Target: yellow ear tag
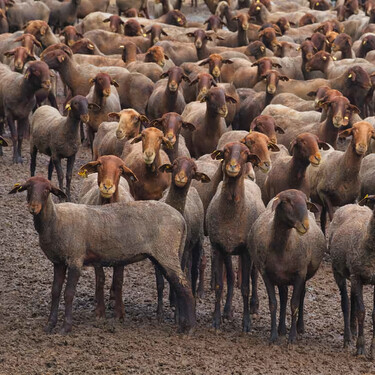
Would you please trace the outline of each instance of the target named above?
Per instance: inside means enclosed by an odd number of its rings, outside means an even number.
[[[357,203],[360,204],[368,198],[368,194],[367,194]]]
[[[258,5],[256,8],[257,12],[258,11],[261,9]]]
[[[350,73],[348,76],[348,78],[352,78],[352,74]]]
[[[78,176],[79,175],[84,178],[88,178],[87,170],[85,169],[81,170],[78,172]]]
[[[177,19],[177,22],[181,22],[181,18],[179,16]]]
[[[316,4],[316,6],[319,6],[320,5],[318,1]]]
[[[147,34],[145,33],[142,35],[145,37],[147,37]]]
[[[68,103],[65,107],[66,110],[70,111],[71,109],[70,103],[69,105]]]
[[[20,183],[16,183],[14,186],[14,188],[18,188],[19,191],[22,187],[22,185]]]
[[[334,56],[332,57],[335,62],[336,60],[338,59]]]
[[[350,118],[348,116],[344,116],[344,119],[347,120]]]
[[[365,45],[366,44],[366,40],[364,40],[362,44]]]
[[[26,72],[24,76],[25,79],[28,79],[30,74],[30,72]]]

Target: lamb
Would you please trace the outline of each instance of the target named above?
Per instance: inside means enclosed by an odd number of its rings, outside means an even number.
[[[50,9],[50,13],[48,22],[50,26],[53,26],[55,32],[60,32],[60,30],[66,26],[75,24],[77,17],[78,8],[82,0],[71,0],[68,2],[64,2],[62,3],[56,0],[48,0],[46,3]]]
[[[23,140],[23,137],[28,128],[29,124],[28,118],[30,113],[34,108],[36,104],[35,93],[42,88],[48,89],[51,87],[50,72],[47,65],[43,62],[39,61],[35,61],[30,63],[24,75],[19,73],[10,71],[8,67],[2,64],[0,66],[0,118],[6,118],[11,134],[13,146],[13,163],[22,163],[22,157],[21,153]],[[15,121],[17,121],[17,128],[15,122]]]
[[[308,213],[308,208],[316,213],[317,209],[312,203],[308,202],[305,194],[298,190],[291,189],[279,193],[268,205],[266,209],[255,222],[250,231],[247,238],[247,247],[249,251],[249,255],[254,262],[254,266],[259,270],[265,283],[269,299],[269,305],[271,316],[271,328],[270,343],[276,342],[278,334],[282,336],[286,335],[286,327],[285,322],[288,291],[288,285],[293,285],[293,292],[291,300],[291,327],[288,338],[290,343],[295,343],[298,333],[304,333],[304,300],[306,288],[306,281],[313,277],[319,267],[326,249],[326,242],[323,234],[317,225],[313,215]],[[276,316],[277,304],[274,286],[278,286],[280,298],[280,316],[278,330],[276,326]]]
[[[127,179],[137,181],[136,177],[133,173],[124,163],[121,159],[112,155],[99,157],[96,161],[87,163],[80,168],[79,174],[88,177],[82,184],[79,200],[79,204],[96,205],[102,205],[120,202],[131,202],[135,199],[131,196]],[[124,320],[124,308],[122,298],[122,292],[123,276],[124,266],[115,266],[113,272],[113,280],[111,290],[115,300],[115,317],[120,320]],[[105,275],[101,266],[95,266],[96,286],[96,314],[97,318],[103,318],[105,315],[104,292]]]
[[[326,220],[327,211],[331,222],[333,218],[333,208],[336,206],[342,206],[346,204],[353,203],[356,199],[360,190],[360,184],[359,173],[362,160],[366,154],[370,140],[375,138],[375,132],[371,124],[365,121],[361,121],[356,123],[350,128],[341,132],[338,137],[345,138],[352,135],[352,139],[345,152],[335,150],[327,154],[318,168],[309,169],[308,173],[310,184],[310,196],[312,201],[323,206],[320,217],[322,230],[325,232]]]
[[[184,129],[181,131],[186,141],[186,145],[191,155],[196,158],[200,156],[214,151],[217,144],[221,136],[226,130],[226,124],[224,119],[228,113],[227,102],[237,103],[237,100],[230,96],[225,94],[224,88],[216,87],[211,87],[206,94],[200,101],[200,103],[196,102],[189,103],[185,108],[182,114],[183,121],[189,122],[195,125],[196,129],[193,133]],[[206,110],[204,107],[203,102],[206,102]]]
[[[99,127],[93,143],[93,159],[95,160],[102,155],[117,155],[123,159],[129,153],[132,146],[129,144],[128,140],[137,136],[142,129],[142,126],[145,127],[150,123],[146,116],[140,114],[136,111],[132,109],[124,109],[117,113],[113,112],[108,114],[108,118],[115,118],[118,122],[103,122]]]
[[[51,157],[48,168],[48,179],[51,180],[54,166],[56,169],[60,190],[63,190],[63,172],[61,162],[61,158],[67,158],[66,189],[66,195],[70,201],[70,190],[72,175],[76,154],[81,143],[80,138],[80,121],[89,122],[89,107],[95,106],[95,104],[89,104],[86,98],[82,96],[75,96],[67,105],[68,117],[61,116],[58,110],[49,106],[42,106],[37,109],[34,114],[31,121],[31,128],[30,149],[31,157],[30,168],[31,176],[35,176],[36,158],[38,151]]]
[[[190,83],[190,79],[186,76],[180,67],[173,67],[159,77],[164,78],[168,77],[168,81],[159,81],[148,100],[146,111],[147,116],[151,119],[155,119],[160,117],[167,112],[174,112],[181,114],[184,109],[186,104],[181,90],[179,90],[179,86],[182,80]]]
[[[265,206],[275,196],[281,191],[289,189],[298,189],[305,193],[308,198],[310,194],[309,180],[306,174],[306,170],[309,165],[315,166],[319,166],[321,162],[321,155],[318,148],[326,150],[330,149],[330,146],[324,142],[321,142],[316,135],[309,133],[300,133],[290,145],[290,152],[292,156],[286,156],[277,158],[274,163],[272,170],[268,174],[262,190],[262,196]]]
[[[374,266],[373,261],[374,239],[374,213],[368,207],[364,207],[354,204],[349,204],[338,209],[335,213],[333,220],[329,229],[329,249],[332,259],[332,267],[335,280],[340,291],[341,299],[341,304],[344,320],[344,347],[347,347],[351,342],[352,335],[357,336],[356,349],[357,355],[365,355],[364,325],[365,315],[365,307],[363,299],[363,285],[374,285]],[[351,298],[350,319],[349,316],[349,301],[347,291],[346,279],[350,280],[351,286]],[[375,356],[375,339],[372,338],[370,355],[373,360]],[[370,194],[362,203],[369,202],[373,204],[375,200],[375,196]],[[357,322],[358,324],[358,337],[357,334]],[[374,317],[374,310],[372,314]]]
[[[253,223],[264,210],[260,189],[254,182],[245,178],[247,170],[246,163],[251,162],[256,165],[260,161],[258,157],[252,154],[246,146],[238,142],[226,144],[223,151],[217,150],[211,155],[217,159],[223,159],[223,181],[219,186],[208,208],[206,218],[207,230],[213,251],[213,263],[215,286],[215,310],[213,316],[213,327],[219,330],[221,321],[221,313],[220,308],[223,286],[223,262],[226,266],[228,290],[223,318],[229,318],[231,314],[231,302],[233,295],[234,278],[231,259],[232,255],[240,255],[242,264],[241,270],[242,274],[241,292],[243,297],[243,317],[242,328],[244,332],[250,332],[249,289],[249,281],[251,269],[251,261],[246,243],[246,237]],[[258,305],[257,288],[253,287],[250,308],[255,313]],[[232,221],[235,216],[236,220]]]
[[[152,199],[157,200],[161,198],[164,190],[170,185],[171,180],[170,176],[162,173],[158,170],[159,166],[170,162],[168,157],[164,151],[160,149],[162,143],[171,149],[173,147],[162,131],[154,127],[150,127],[145,129],[131,141],[131,144],[142,142],[138,145],[135,145],[129,154],[124,159],[125,164],[136,174],[138,181],[130,184],[131,193],[136,200],[148,200]]]
[[[183,332],[190,332],[196,322],[194,301],[189,284],[180,266],[180,255],[183,251],[186,237],[186,225],[182,215],[173,208],[161,202],[132,202],[101,206],[93,206],[68,203],[54,204],[50,193],[63,198],[65,194],[43,177],[32,177],[22,184],[16,184],[10,193],[27,191],[28,208],[34,219],[34,225],[39,235],[39,241],[41,248],[49,260],[54,263],[54,275],[51,310],[45,331],[50,333],[57,324],[59,300],[66,270],[68,270],[67,284],[65,290],[65,315],[61,333],[69,333],[72,328],[72,304],[83,265],[123,265],[133,263],[148,258],[160,267],[176,292],[179,321],[179,329]],[[143,224],[134,227],[135,222]],[[140,243],[139,238],[144,239]]]
[[[89,109],[89,119],[87,123],[88,138],[93,152],[93,142],[94,136],[97,131],[100,124],[107,119],[107,115],[112,112],[118,112],[121,110],[120,99],[116,87],[119,87],[118,83],[105,73],[99,73],[89,81],[94,84],[86,97],[88,102],[96,104],[96,106]]]
[[[187,225],[187,234],[186,241],[181,263],[181,267],[183,271],[186,269],[187,277],[191,282],[193,296],[197,296],[197,283],[200,265],[200,260],[203,255],[203,247],[204,235],[203,231],[204,215],[203,205],[195,188],[191,186],[192,178],[205,184],[210,181],[209,177],[203,173],[197,171],[197,167],[194,161],[187,157],[179,157],[171,164],[164,164],[158,168],[160,171],[172,174],[172,181],[171,185],[164,195],[161,201],[166,203],[173,207],[183,215]],[[160,300],[158,304],[161,308],[158,312],[161,320],[162,308],[162,290],[163,285],[158,285],[158,296]],[[198,296],[202,296],[204,292],[204,275],[201,273],[200,281],[198,289]]]

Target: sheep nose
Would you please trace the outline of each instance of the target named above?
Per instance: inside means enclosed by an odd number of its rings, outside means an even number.
[[[85,123],[87,123],[89,120],[89,115],[87,114],[82,114],[80,117],[81,121]]]
[[[185,173],[186,172],[180,171],[175,177],[175,184],[178,186],[183,187],[187,182],[187,177]]]
[[[154,45],[155,44],[159,41],[159,37],[155,37],[153,40]]]
[[[248,24],[246,23],[247,24],[242,24],[242,29],[246,31],[247,29],[248,31]]]
[[[172,133],[168,133],[166,137],[167,137],[168,140],[172,142],[174,139],[174,134]]]
[[[356,145],[356,150],[357,154],[361,155],[365,154],[367,150],[367,146],[364,144],[360,143]]]
[[[196,48],[199,49],[202,47],[202,41],[201,40],[197,40],[195,43]]]
[[[216,78],[220,77],[220,73],[221,73],[219,68],[217,67],[215,67],[212,72],[213,76]]]
[[[340,127],[342,124],[343,119],[342,116],[338,115],[336,115],[335,117],[334,115],[333,122],[334,126],[336,127]]]
[[[159,65],[162,67],[166,66],[165,65],[165,60],[164,59],[160,61],[159,60]]]
[[[118,139],[122,139],[124,136],[124,135],[123,131],[119,130],[116,131],[116,136]]]
[[[46,89],[50,89],[51,85],[51,81],[49,80],[45,80],[47,81],[42,82],[41,87]]]
[[[108,96],[110,95],[111,91],[111,89],[109,88],[104,90],[103,91],[103,96],[109,97]]]
[[[218,112],[221,117],[225,118],[228,114],[228,110],[226,105],[225,105],[221,107]]]
[[[317,154],[310,156],[309,160],[312,165],[315,166],[319,165],[321,161],[321,157],[320,153],[317,153]]]
[[[174,92],[177,91],[178,87],[178,86],[177,82],[173,81],[169,84],[169,87],[170,91]]]
[[[309,60],[313,57],[313,54],[310,52],[306,54],[306,59]]]
[[[276,90],[276,86],[272,84],[270,85],[268,85],[267,92],[270,94],[274,94]]]

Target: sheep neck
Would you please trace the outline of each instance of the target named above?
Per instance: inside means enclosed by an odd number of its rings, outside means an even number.
[[[131,50],[127,50],[126,52],[126,56],[125,63],[127,64],[137,61],[136,56],[137,53],[136,50],[132,49]]]
[[[55,205],[52,200],[51,195],[49,195],[39,214],[38,215],[34,215],[34,226],[36,231],[41,235],[46,231],[50,230],[53,223],[56,219],[57,213],[56,215],[56,210]]]
[[[205,120],[204,122],[206,126],[204,126],[205,134],[207,136],[213,136],[220,132],[221,124],[221,116],[215,111],[217,110],[210,109],[207,105],[207,108],[205,116]]]
[[[290,161],[289,163],[290,167],[290,174],[289,179],[290,177],[290,182],[293,182],[294,187],[301,186],[304,181],[306,178],[306,170],[309,164],[310,164],[308,160],[304,160],[300,158],[293,156]]]
[[[227,203],[224,207],[228,208],[231,207],[236,210],[240,209],[243,205],[244,201],[244,176],[242,173],[237,177],[230,177],[223,173],[224,175],[223,181],[221,198]],[[233,205],[228,206],[228,202],[233,202]]]
[[[347,45],[342,48],[341,49],[341,59],[351,59],[352,57],[352,51],[350,45]]]
[[[66,130],[71,134],[78,134],[80,130],[79,126],[80,120],[80,116],[76,117],[72,114],[72,110],[71,112],[70,110],[66,120],[65,125]]]
[[[102,92],[96,89],[96,87],[95,86],[93,94],[92,103],[94,103],[98,105],[99,107],[104,108],[107,100],[107,97],[105,96],[103,96]]]
[[[243,27],[238,27],[237,38],[238,46],[246,46],[250,43],[249,42],[247,34],[247,31],[242,28]]]
[[[184,214],[187,196],[190,185],[190,182],[183,187],[184,188],[178,187],[172,182],[169,189],[167,197],[165,202],[174,208],[178,211],[183,215]]]
[[[352,141],[344,153],[343,158],[343,162],[344,168],[340,170],[342,171],[339,173],[342,173],[343,177],[352,181],[356,175],[357,176],[358,176],[362,161],[364,155],[358,155],[355,150],[355,145]]]
[[[29,98],[30,100],[34,99],[35,92],[41,87],[36,87],[27,79],[23,79],[22,77],[22,94],[23,98]]]
[[[232,31],[237,29],[237,22],[233,20],[234,15],[233,14],[228,5],[228,7],[225,8],[224,12],[224,16],[227,22],[227,25],[229,30]]]
[[[64,83],[65,84],[73,91],[71,95],[77,95],[76,90],[75,92],[74,88],[79,87],[79,81],[78,83],[76,77],[80,77],[81,75],[79,71],[79,67],[77,63],[72,60],[71,58],[67,58],[66,60],[65,58],[65,63],[61,65],[60,66],[59,72]]]
[[[265,107],[269,105],[274,97],[274,94],[271,94],[267,92],[267,91],[266,89],[265,103]]]
[[[334,62],[330,59],[328,59],[328,61],[324,66],[322,71],[325,75],[328,80],[330,73],[330,72],[334,70],[335,66]]]
[[[169,159],[172,164],[174,160],[178,157],[179,147],[179,134],[176,135],[176,140],[175,144],[174,144],[172,149],[169,149],[165,147],[164,150],[169,158]]]
[[[374,257],[375,255],[374,247],[375,241],[375,213],[373,210],[373,213],[367,227],[367,232],[365,237],[364,238],[364,245],[366,253]]]
[[[332,147],[336,148],[338,132],[339,132],[339,128],[335,127],[333,124],[333,114],[331,109],[330,109],[327,114],[326,120],[321,123],[319,128],[319,132],[318,134],[321,141],[329,143]],[[323,110],[321,119],[323,116],[324,110]]]
[[[199,60],[201,60],[209,57],[210,53],[210,51],[208,47],[207,46],[207,40],[204,40],[202,43],[202,44],[201,48],[196,48],[198,59]]]
[[[159,149],[156,153],[154,160],[152,164],[145,164],[146,168],[146,172],[154,175],[158,175],[158,168],[161,164],[160,151],[159,153]]]
[[[282,253],[286,247],[292,230],[293,229],[286,225],[286,223],[282,220],[281,215],[278,214],[276,209],[272,226],[270,246],[271,250],[277,253]]]
[[[165,92],[165,96],[167,100],[167,112],[172,112],[176,109],[177,97],[178,99],[179,88],[174,92],[170,91],[169,89],[169,85],[167,84]]]

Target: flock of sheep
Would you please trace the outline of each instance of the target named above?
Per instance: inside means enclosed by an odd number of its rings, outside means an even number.
[[[202,246],[206,235],[210,239],[212,264],[211,288],[216,295],[212,323],[216,330],[232,313],[232,301],[236,278],[231,256],[239,255],[237,277],[243,300],[243,332],[251,331],[251,314],[258,313],[258,273],[262,276],[268,294],[271,317],[271,343],[285,335],[288,286],[292,286],[289,342],[293,344],[304,331],[304,301],[307,281],[315,275],[326,252],[330,254],[334,278],[340,291],[344,325],[344,347],[356,336],[356,354],[365,354],[363,285],[375,283],[375,218],[372,209],[375,202],[375,173],[371,139],[375,139],[374,101],[375,73],[375,0],[338,0],[334,7],[329,1],[238,0],[224,1],[204,0],[212,14],[204,23],[188,21],[181,11],[181,1],[116,1],[119,15],[106,13],[109,0],[44,0],[40,1],[0,0],[0,135],[8,125],[13,148],[13,163],[23,163],[24,137],[31,153],[30,178],[14,186],[9,194],[25,192],[42,251],[54,265],[51,310],[45,330],[50,333],[56,326],[61,292],[67,273],[63,333],[72,331],[72,304],[83,265],[95,267],[96,317],[105,317],[104,267],[114,268],[110,294],[115,301],[115,317],[124,320],[123,285],[124,266],[148,258],[154,263],[158,295],[157,318],[163,320],[164,277],[170,283],[170,299],[181,332],[190,333],[196,324],[195,298],[204,296],[206,257]],[[78,169],[82,179],[78,203],[71,203],[71,183],[77,154],[83,140],[91,149],[92,159]],[[38,152],[50,156],[47,178],[35,175]],[[0,136],[0,149],[10,145],[9,137]],[[280,310],[278,323],[275,287],[279,290]],[[221,305],[225,281],[228,287],[223,311]],[[51,182],[54,169],[57,174],[59,188]],[[64,187],[63,159],[67,159],[66,182]],[[370,354],[375,358],[375,340],[373,335]],[[55,203],[52,195],[69,202]],[[348,300],[347,279],[352,284]]]

